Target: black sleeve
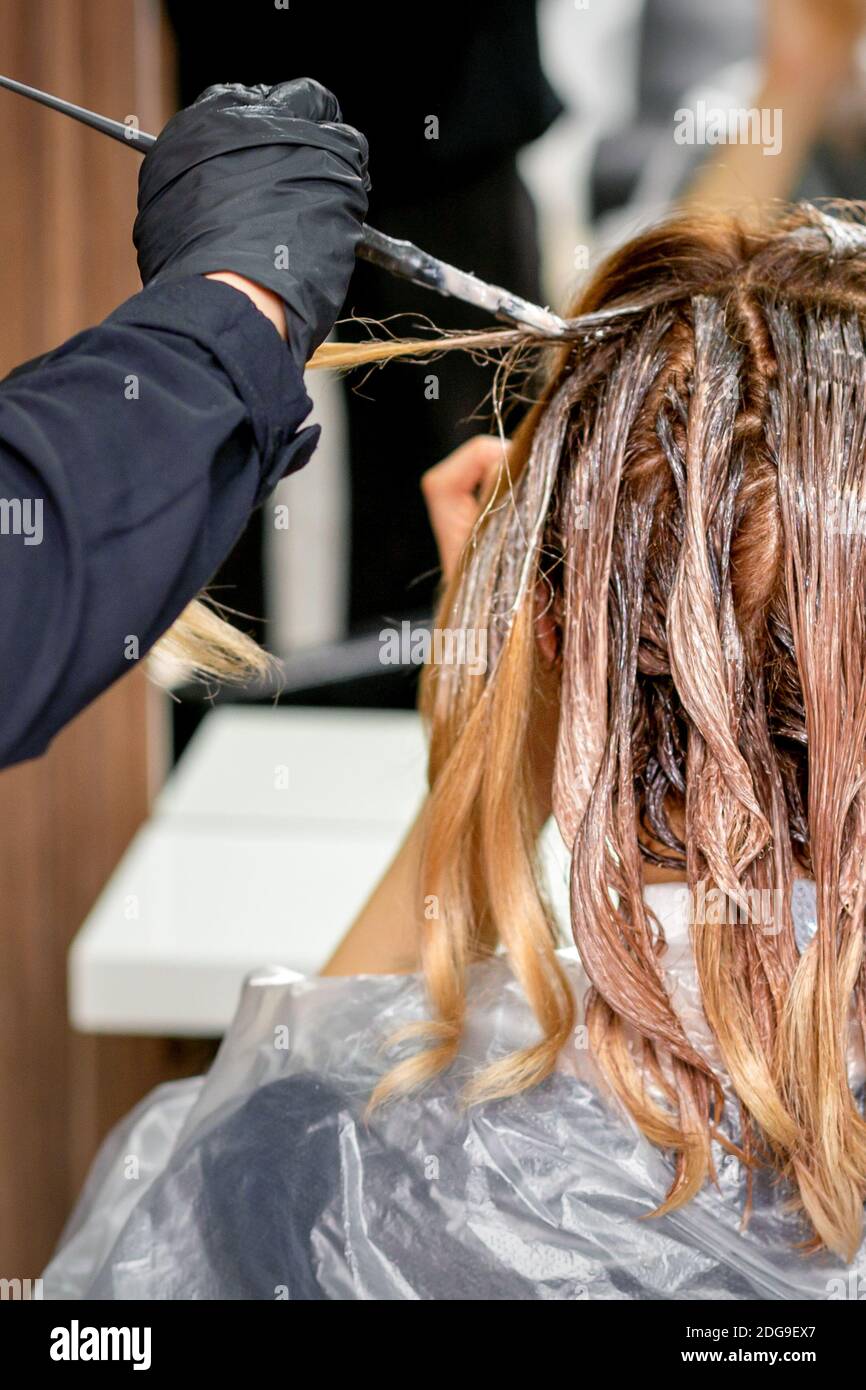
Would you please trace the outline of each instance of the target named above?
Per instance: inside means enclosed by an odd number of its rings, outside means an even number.
[[[39,755],[62,726],[127,669],[136,646],[143,656],[220,565],[255,507],[285,474],[305,464],[318,439],[318,427],[298,430],[311,407],[299,372],[273,326],[243,294],[221,283],[195,276],[184,282],[148,288],[122,305],[103,324],[80,334],[0,387],[0,766]]]

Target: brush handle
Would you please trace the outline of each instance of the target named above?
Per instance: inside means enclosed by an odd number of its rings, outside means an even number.
[[[355,250],[358,256],[398,276],[442,293],[442,263],[409,241],[393,238],[365,224],[362,228],[362,237]]]
[[[81,123],[144,153],[156,142],[155,136],[82,107],[44,91],[5,76],[0,75],[0,86],[35,101],[40,104],[69,116]]]
[[[355,254],[393,274],[446,296],[452,296],[474,305],[510,323],[530,327],[542,335],[556,338],[567,336],[567,325],[555,315],[512,294],[498,286],[491,285],[439,260],[408,241],[392,238],[365,224]],[[0,86],[62,113],[144,154],[157,141],[155,136],[8,77],[0,75]]]

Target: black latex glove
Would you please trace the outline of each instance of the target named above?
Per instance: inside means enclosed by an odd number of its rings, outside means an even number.
[[[301,365],[332,329],[345,297],[367,206],[366,139],[344,123],[335,97],[311,78],[271,86],[215,85],[170,120],[142,162],[137,213],[133,234],[144,284],[229,269],[275,292],[284,300],[289,345]]]

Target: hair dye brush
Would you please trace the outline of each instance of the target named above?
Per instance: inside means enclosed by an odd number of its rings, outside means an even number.
[[[615,313],[606,310],[579,320],[566,321],[545,308],[531,303],[499,286],[493,285],[432,256],[410,242],[389,237],[365,224],[356,254],[397,276],[446,296],[450,296],[489,312],[497,318],[541,337],[567,339],[602,325]],[[106,117],[46,92],[1,75],[0,86],[60,112],[144,154],[155,143],[156,137],[128,124]]]

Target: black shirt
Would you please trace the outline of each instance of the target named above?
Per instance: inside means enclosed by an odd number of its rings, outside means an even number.
[[[40,755],[65,723],[129,668],[132,651],[142,657],[210,578],[236,540],[251,512],[284,475],[305,464],[319,439],[317,426],[298,431],[311,406],[299,371],[273,326],[243,294],[219,282],[193,277],[186,281],[144,289],[104,320],[0,385],[0,766]]]

